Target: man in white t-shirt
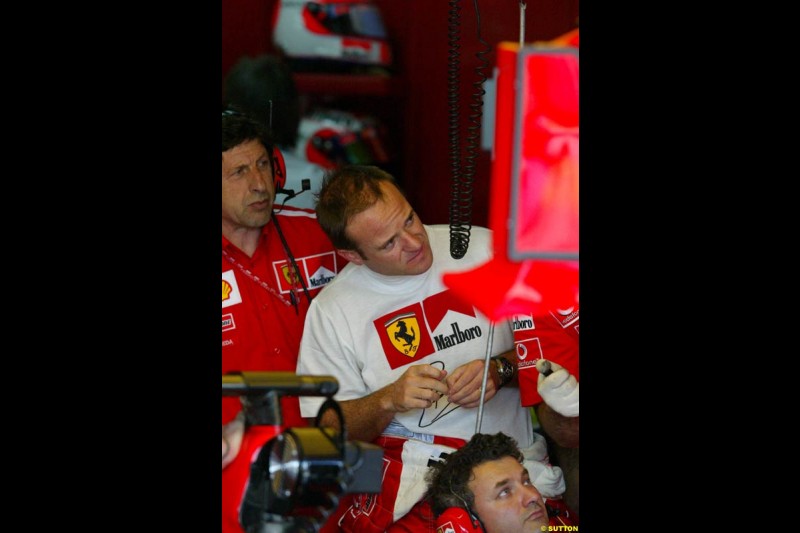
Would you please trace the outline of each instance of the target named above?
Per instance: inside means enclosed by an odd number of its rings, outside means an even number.
[[[475,434],[487,348],[492,353],[480,431],[486,433],[503,432],[513,437],[536,463],[531,475],[539,479],[538,490],[555,495],[564,492],[561,470],[549,465],[544,439],[533,432],[529,409],[520,406],[512,328],[506,321],[494,325],[470,304],[461,301],[442,282],[443,273],[470,269],[491,259],[491,232],[485,228],[472,226],[467,254],[459,260],[449,254],[449,225],[424,226],[389,174],[374,166],[346,166],[327,172],[316,207],[317,219],[339,253],[350,262],[311,304],[304,327],[297,369],[297,374],[332,375],[340,382],[336,398],[344,416],[348,439],[373,442],[385,449],[382,493],[347,495],[321,531],[356,531],[366,533],[389,531],[435,532],[435,520],[428,504],[423,499],[428,464],[459,448]],[[314,419],[324,398],[300,397],[301,416]],[[338,414],[330,410],[322,414],[321,425],[339,426]]]

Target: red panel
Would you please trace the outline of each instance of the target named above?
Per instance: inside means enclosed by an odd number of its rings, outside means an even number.
[[[579,134],[579,73],[577,48],[538,49],[527,47],[520,50],[518,72],[520,92],[517,96],[517,120],[515,128],[509,231],[508,257],[513,260],[556,257],[578,259]]]
[[[512,154],[513,150],[516,91],[515,87],[517,54],[520,46],[514,43],[505,42],[499,44],[497,50],[496,97],[495,120],[494,157],[492,163],[491,186],[491,200],[489,214],[489,226],[493,231],[494,254],[498,257],[505,257],[508,238],[507,221],[510,204]]]
[[[533,260],[531,252],[552,251],[554,243],[560,245],[559,252],[574,252],[577,259],[578,235],[577,143],[578,133],[578,70],[576,49],[536,50],[513,43],[499,43],[497,50],[496,93],[494,158],[492,162],[490,220],[489,227],[494,231],[494,259],[468,272],[443,275],[443,281],[457,296],[474,305],[493,320],[500,320],[516,314],[540,314],[555,308],[567,308],[577,304],[578,286],[578,261]],[[514,244],[529,254],[515,260],[510,254],[509,235],[518,236]]]

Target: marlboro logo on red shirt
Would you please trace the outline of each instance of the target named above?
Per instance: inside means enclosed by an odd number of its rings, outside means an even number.
[[[296,258],[296,262],[303,280],[309,290],[320,289],[334,279],[338,271],[335,252],[328,252],[323,254]],[[290,292],[292,287],[296,287],[298,283],[292,283],[293,270],[290,263],[286,260],[273,262],[275,277],[279,292],[283,294]]]

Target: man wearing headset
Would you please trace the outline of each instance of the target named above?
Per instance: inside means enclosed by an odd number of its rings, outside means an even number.
[[[437,533],[532,533],[546,531],[548,524],[573,525],[568,519],[559,521],[556,513],[549,517],[544,498],[535,487],[527,470],[523,464],[523,456],[515,440],[503,433],[491,434],[480,433],[473,436],[466,445],[438,462],[433,463],[426,476],[428,487],[426,496],[437,519]]]
[[[273,145],[269,133],[262,124],[230,108],[222,113],[222,353],[221,366],[223,374],[233,371],[295,371],[301,335],[305,317],[312,299],[334,278],[347,261],[338,255],[317,222],[314,211],[291,207],[275,208],[276,188],[284,185],[286,174],[280,151]],[[222,397],[223,511],[223,532],[241,531],[237,510],[247,476],[251,451],[238,396]],[[307,425],[300,415],[298,397],[283,397],[281,407],[284,428]],[[239,449],[249,451],[238,458]]]

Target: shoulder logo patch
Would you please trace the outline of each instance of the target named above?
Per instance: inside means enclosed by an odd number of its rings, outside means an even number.
[[[233,269],[222,273],[222,309],[242,302],[241,294],[239,290],[235,275]]]

